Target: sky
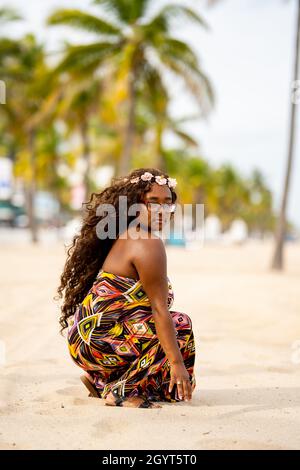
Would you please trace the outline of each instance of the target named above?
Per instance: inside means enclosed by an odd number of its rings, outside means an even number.
[[[204,0],[184,1],[180,2],[194,7],[209,25],[209,31],[198,26],[185,22],[174,24],[173,35],[186,41],[192,46],[198,57],[202,68],[209,78],[215,91],[216,105],[206,121],[197,121],[184,126],[199,142],[201,155],[215,166],[225,163],[231,163],[247,177],[256,168],[261,170],[274,193],[275,208],[278,209],[282,191],[287,153],[288,131],[296,23],[296,0],[221,0],[213,7],[207,8]],[[60,49],[64,37],[75,43],[89,40],[89,36],[74,32],[68,27],[45,27],[45,19],[55,8],[80,8],[98,12],[100,7],[90,7],[91,2],[86,0],[10,0],[9,4],[21,12],[26,20],[9,27],[9,33],[20,35],[31,30],[45,43],[50,52]],[[291,191],[288,208],[288,216],[300,229],[300,117],[298,117],[296,133],[295,160],[293,171]],[[193,114],[196,110],[195,101],[185,92],[183,82],[169,79],[169,92],[173,98],[169,111],[177,117]],[[168,2],[161,0],[153,3],[155,7]],[[8,4],[4,1],[0,0],[0,5]]]

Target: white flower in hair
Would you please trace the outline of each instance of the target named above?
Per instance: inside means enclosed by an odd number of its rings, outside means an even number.
[[[168,186],[172,188],[176,187],[177,183],[176,179],[174,178],[168,178]]]
[[[132,179],[129,181],[132,183],[137,183],[139,181],[139,177],[137,177]]]
[[[145,172],[145,173],[141,175],[141,179],[144,181],[148,181],[152,179],[153,176],[152,173],[148,172]]]
[[[168,184],[167,183],[167,179],[160,175],[159,175],[155,177],[155,181],[160,185]]]

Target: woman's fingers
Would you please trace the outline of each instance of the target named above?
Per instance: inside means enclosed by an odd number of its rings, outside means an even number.
[[[189,380],[185,380],[183,384],[184,395],[184,399],[186,400],[190,400],[191,398],[192,393],[191,390],[191,385]]]
[[[172,375],[171,377],[169,387],[169,392],[171,392],[173,388],[175,381]]]
[[[178,395],[180,399],[183,399],[183,382],[182,380],[178,380],[177,383],[177,385]]]
[[[182,368],[178,368],[178,372],[174,367],[171,372],[171,376],[169,386],[169,391],[170,393],[173,389],[175,384],[177,388],[177,394],[179,399],[188,401],[191,400],[192,396],[192,390],[193,392],[191,380],[188,373],[185,369],[183,371]]]

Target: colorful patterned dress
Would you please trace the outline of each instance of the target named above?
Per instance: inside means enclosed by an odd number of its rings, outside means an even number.
[[[177,392],[176,384],[170,394],[168,388],[170,380],[170,365],[157,337],[155,323],[152,314],[150,301],[142,287],[141,281],[100,270],[92,286],[84,299],[77,309],[75,314],[70,317],[67,340],[70,354],[75,363],[90,374],[101,397],[105,398],[110,391],[116,389],[122,397],[127,397],[139,395],[149,399],[172,402],[180,401]],[[168,306],[176,330],[177,340],[186,368],[189,372],[191,384],[195,383],[194,367],[195,357],[195,345],[191,319],[187,314],[170,310],[174,300],[174,293],[169,279]]]

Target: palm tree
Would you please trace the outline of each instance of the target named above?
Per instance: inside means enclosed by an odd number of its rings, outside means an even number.
[[[20,55],[21,48],[19,42],[12,39],[6,37],[0,36],[0,79],[5,81],[5,89],[8,80],[17,75],[15,71],[7,68],[6,65],[8,60]],[[14,21],[21,19],[20,15],[14,10],[5,6],[0,9],[0,26],[5,25],[9,22]],[[14,146],[10,139],[7,138],[3,131],[5,124],[3,117],[3,109],[5,108],[1,107],[2,113],[1,126],[0,131],[1,131],[0,135],[2,136],[1,140],[5,145],[8,150],[8,156],[13,159],[14,155]]]
[[[38,43],[33,35],[27,34],[20,42],[20,54],[14,57],[7,57],[7,61],[3,59],[2,66],[7,72],[10,97],[6,105],[1,108],[5,131],[8,136],[16,157],[27,162],[24,166],[24,177],[26,181],[26,202],[32,241],[38,242],[38,227],[34,209],[38,170],[38,139],[39,135],[51,121],[51,115],[53,108],[49,108],[46,113],[45,108],[48,102],[47,98],[52,92],[56,94],[56,85],[49,71],[43,46]]]
[[[85,166],[84,175],[84,182],[85,194],[84,199],[87,199],[91,189],[91,156],[90,125],[91,119],[98,111],[101,92],[101,82],[99,78],[75,76],[71,74],[66,81],[61,82],[62,90],[60,102],[57,105],[57,116],[65,121],[70,132],[78,131],[81,139],[82,155]]]
[[[286,233],[287,216],[286,216],[289,192],[290,192],[290,184],[293,164],[295,149],[295,145],[296,113],[296,106],[297,104],[294,99],[291,99],[290,110],[289,139],[286,171],[282,198],[280,212],[278,220],[275,238],[275,250],[272,262],[272,269],[278,270],[282,270],[284,266],[283,252],[285,235]],[[295,84],[298,77],[299,71],[300,40],[300,0],[297,1],[298,7],[295,40],[295,51],[293,71],[293,78]]]
[[[21,17],[17,12],[17,11],[11,8],[7,7],[1,7],[0,10],[0,25],[3,24],[5,25],[6,23],[11,21],[20,20],[21,18]]]
[[[153,130],[153,145],[149,145],[152,156],[152,164],[164,171],[168,171],[163,144],[163,134],[167,131],[174,135],[187,146],[194,149],[198,147],[198,142],[188,133],[183,129],[182,124],[200,118],[200,114],[174,119],[170,114],[168,110],[168,106],[170,98],[166,88],[162,81],[160,76],[155,69],[148,64],[144,82],[142,86],[141,90],[137,90],[138,103],[137,110],[137,130],[141,129],[142,133],[146,133]],[[143,141],[146,141],[146,135],[142,135]]]
[[[9,57],[13,57],[20,54],[20,44],[15,40],[6,37],[0,36],[0,77],[2,80],[8,77],[8,73],[4,65],[4,61]],[[0,10],[0,28],[3,24],[5,26],[8,22],[20,20],[22,18],[14,9],[2,7]]]
[[[136,129],[136,122],[137,90],[140,84],[147,79],[147,65],[155,68],[160,76],[165,68],[170,70],[185,81],[187,88],[197,100],[204,116],[208,113],[214,101],[214,96],[211,84],[208,78],[200,67],[197,57],[191,48],[184,42],[171,36],[171,21],[172,17],[187,18],[204,27],[208,28],[203,19],[195,12],[186,6],[170,4],[161,8],[156,14],[149,19],[149,12],[150,0],[95,0],[95,3],[101,5],[105,10],[108,19],[86,13],[79,10],[61,9],[53,13],[48,19],[48,24],[55,25],[61,24],[68,25],[98,34],[99,40],[91,44],[76,46],[68,46],[63,60],[59,66],[59,70],[71,70],[88,68],[89,72],[97,70],[101,65],[103,69],[114,62],[115,70],[119,73],[120,67],[125,77],[127,108],[126,112],[127,120],[123,131],[124,138],[119,173],[123,174],[128,172],[131,162],[134,137]],[[152,64],[151,56],[156,56],[156,65]]]
[[[283,270],[284,266],[284,246],[287,224],[287,215],[286,215],[290,190],[291,180],[295,149],[294,149],[296,122],[296,106],[297,104],[294,99],[291,99],[290,104],[289,141],[288,139],[287,161],[280,210],[275,233],[275,247],[274,254],[272,259],[271,268],[275,270]],[[294,84],[298,78],[299,70],[300,40],[300,0],[297,0],[297,17],[296,24],[294,56],[293,75]],[[207,3],[210,7],[221,0],[207,0]]]
[[[273,202],[272,191],[268,188],[263,175],[258,169],[254,169],[250,178],[245,182],[249,190],[247,200],[242,212],[242,217],[246,222],[251,233],[257,236],[258,234],[262,239],[266,232],[270,233],[274,231],[274,227],[275,217],[273,211]]]
[[[225,163],[214,172],[214,188],[216,209],[216,213],[221,219],[224,230],[227,230],[234,219],[241,216],[248,199],[248,189],[243,179],[236,169],[231,164]]]

